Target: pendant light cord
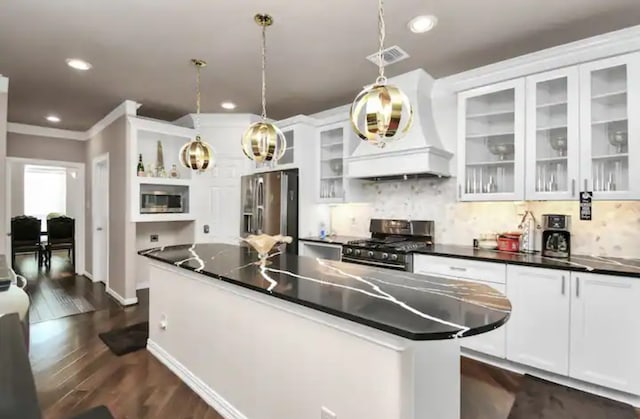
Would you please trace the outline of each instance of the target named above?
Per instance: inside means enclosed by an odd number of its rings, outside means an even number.
[[[379,0],[378,15],[379,42],[379,51],[378,55],[379,65],[379,75],[376,81],[376,84],[385,84],[387,80],[384,74],[383,55],[384,46],[386,34],[386,28],[384,18],[384,0]]]
[[[266,120],[266,115],[267,117],[266,110],[266,25],[262,25],[262,85],[261,89],[262,89],[261,93],[262,97],[261,100],[262,110],[261,117],[263,121]]]
[[[196,63],[196,115],[195,120],[196,138],[199,139],[200,117],[201,96],[200,87],[200,65]]]

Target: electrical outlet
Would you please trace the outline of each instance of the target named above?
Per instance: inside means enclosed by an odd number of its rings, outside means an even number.
[[[159,235],[157,234],[151,234],[150,237],[150,242],[158,242],[159,240]]]
[[[210,229],[209,225],[204,225],[203,229],[204,233],[205,234],[209,234],[210,230]]]
[[[162,313],[164,314],[161,314],[160,319],[159,326],[161,330],[166,330],[168,325],[168,322],[166,314]]]
[[[321,414],[320,419],[337,419],[337,415],[333,412],[327,408],[323,406],[321,409]]]

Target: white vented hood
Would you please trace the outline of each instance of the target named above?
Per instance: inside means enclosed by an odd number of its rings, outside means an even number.
[[[439,176],[450,176],[449,162],[454,155],[443,148],[436,130],[432,110],[431,95],[434,79],[421,68],[408,73],[389,79],[389,83],[397,86],[407,95],[413,107],[414,115],[413,125],[405,137],[382,148],[375,146],[363,141],[358,146],[352,155],[345,160],[347,176],[353,178],[377,178],[432,175]]]

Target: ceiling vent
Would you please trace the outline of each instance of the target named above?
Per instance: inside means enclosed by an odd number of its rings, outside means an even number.
[[[382,51],[382,65],[386,67],[387,66],[401,61],[409,58],[409,54],[398,46],[394,46],[387,48]],[[377,66],[379,65],[379,55],[377,51],[366,58]]]

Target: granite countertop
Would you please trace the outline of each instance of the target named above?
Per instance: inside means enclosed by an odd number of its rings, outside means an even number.
[[[269,259],[270,264],[263,268],[256,265],[257,253],[250,248],[223,244],[193,244],[157,248],[138,252],[143,256],[262,293],[339,317],[412,340],[437,340],[475,335],[490,331],[503,325],[509,317],[511,310],[510,302],[504,295],[485,285],[445,278],[434,277],[340,262],[324,260],[288,254],[275,253]]]
[[[494,250],[476,249],[470,246],[436,244],[430,248],[415,251],[414,253],[421,254],[496,262],[546,268],[614,275],[640,277],[640,259],[629,259],[582,255],[571,255],[569,260],[546,257],[538,253],[533,254],[515,253]]]
[[[301,241],[314,242],[332,244],[338,244],[342,245],[346,244],[351,241],[362,240],[367,240],[371,238],[369,237],[343,236],[339,235],[333,235],[331,236],[327,236],[324,239],[318,236],[301,238],[298,240]]]

